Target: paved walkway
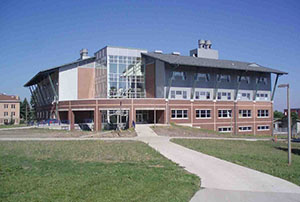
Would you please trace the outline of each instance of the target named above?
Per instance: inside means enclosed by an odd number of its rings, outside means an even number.
[[[136,131],[138,135],[137,139],[148,144],[169,159],[183,167],[188,171],[195,174],[201,178],[201,187],[204,188],[197,192],[191,201],[228,201],[232,202],[237,201],[249,202],[268,201],[280,202],[283,201],[287,202],[292,201],[300,201],[300,187],[285,180],[266,174],[241,166],[192,150],[176,144],[169,141],[169,137],[165,137],[157,136],[151,128],[147,125],[136,125]]]

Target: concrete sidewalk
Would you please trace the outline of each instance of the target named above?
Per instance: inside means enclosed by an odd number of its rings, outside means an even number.
[[[195,174],[201,178],[201,185],[202,189],[197,192],[191,201],[244,201],[248,202],[253,201],[300,201],[300,187],[287,181],[264,173],[241,166],[189,149],[171,142],[170,142],[168,137],[157,136],[148,125],[137,125],[136,130],[138,137],[137,139],[148,144],[169,159],[183,167],[188,171]]]

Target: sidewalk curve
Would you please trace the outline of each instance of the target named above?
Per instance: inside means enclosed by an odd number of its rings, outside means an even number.
[[[300,201],[300,187],[288,181],[251,169],[226,161],[192,150],[171,142],[169,137],[157,136],[153,130],[147,125],[136,125],[136,131],[138,135],[138,139],[148,144],[163,155],[169,159],[183,167],[188,171],[195,174],[201,178],[201,187],[204,188],[199,190],[191,201],[255,201],[281,201],[283,198],[287,201]],[[222,197],[222,200],[215,199],[214,196],[227,196],[228,200]],[[291,198],[284,198],[287,195]]]

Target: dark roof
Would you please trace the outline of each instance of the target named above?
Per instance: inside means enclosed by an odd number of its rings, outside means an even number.
[[[92,63],[94,61],[96,57],[91,57],[83,60],[79,60],[73,61],[73,62],[58,66],[54,67],[44,70],[43,70],[39,72],[33,77],[25,84],[24,83],[24,87],[27,87],[33,85],[37,83],[41,80],[42,80],[44,76],[56,71],[58,71],[58,69],[63,67],[71,65],[85,61],[85,62],[89,60],[91,60]]]
[[[217,68],[224,69],[239,70],[248,71],[263,72],[279,74],[288,74],[285,72],[274,69],[262,66],[255,63],[244,62],[227,60],[213,59],[204,58],[187,56],[183,56],[167,54],[153,53],[142,53],[142,55],[148,56],[162,61],[173,65],[180,65],[193,66],[204,67]]]

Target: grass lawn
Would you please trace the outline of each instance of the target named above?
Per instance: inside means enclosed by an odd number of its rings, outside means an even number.
[[[25,127],[28,125],[24,124],[19,124],[13,125],[15,124],[11,125],[0,125],[0,129],[3,128],[14,128],[21,127]]]
[[[30,141],[26,142],[0,142],[0,201],[87,201],[188,201],[199,188],[200,184],[199,178],[194,175],[188,173],[178,166],[165,158],[144,143],[132,141],[50,141],[37,142]]]
[[[244,166],[260,171],[285,179],[294,183],[300,185],[300,143],[292,143],[292,165],[290,166],[287,165],[287,145],[285,142],[259,141],[254,142],[244,141],[220,140],[207,140],[175,139],[171,141],[176,143],[197,151],[210,155]]]

